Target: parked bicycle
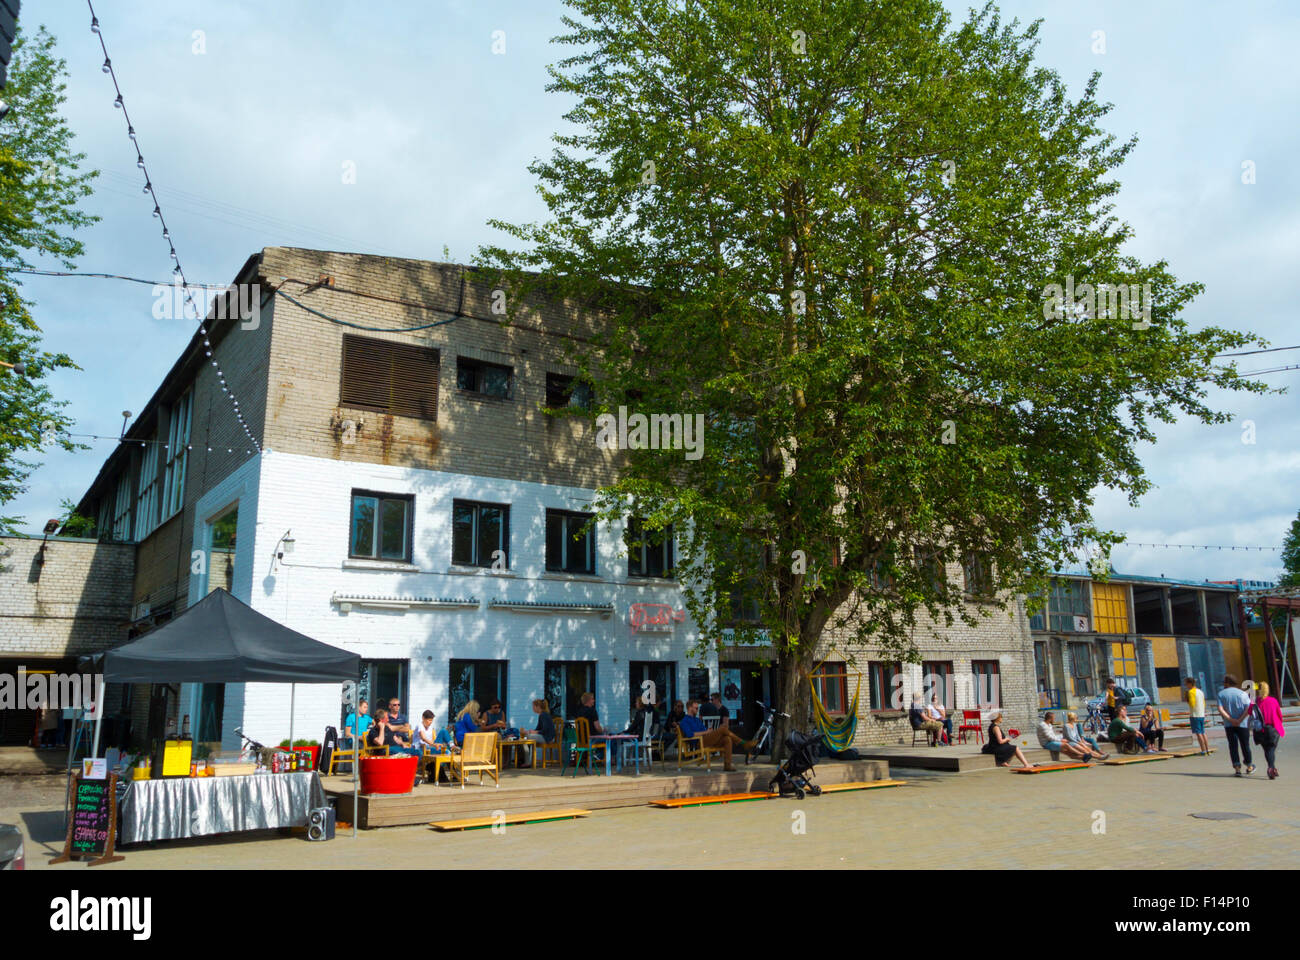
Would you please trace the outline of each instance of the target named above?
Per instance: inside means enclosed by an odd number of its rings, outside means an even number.
[[[774,707],[761,701],[753,701],[764,710],[764,719],[753,737],[754,747],[751,755],[757,755],[761,753],[771,753],[772,748],[771,744],[775,718],[778,714]],[[779,712],[780,716],[788,718],[790,714]]]

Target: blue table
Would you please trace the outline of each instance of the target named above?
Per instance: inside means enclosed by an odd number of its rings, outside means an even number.
[[[615,741],[634,741],[638,738],[630,734],[603,734],[601,735],[593,735],[589,738],[591,742],[604,741],[606,746],[605,756],[606,776],[611,775],[611,755],[615,750]],[[620,749],[618,759],[618,769],[622,770],[622,753]],[[639,776],[639,752],[635,758],[637,772]]]

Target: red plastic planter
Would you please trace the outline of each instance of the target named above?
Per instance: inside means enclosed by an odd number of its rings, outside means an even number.
[[[312,768],[317,769],[319,765],[319,758],[320,746],[301,746],[292,748],[295,753],[305,753],[310,754],[312,762]]]
[[[364,794],[399,794],[411,792],[419,758],[415,756],[401,756],[399,757],[363,757],[361,761],[360,792]]]

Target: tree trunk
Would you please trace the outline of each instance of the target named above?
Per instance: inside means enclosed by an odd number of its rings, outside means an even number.
[[[791,730],[807,730],[810,722],[810,709],[809,682],[805,675],[815,663],[812,652],[802,647],[800,651],[781,651],[778,656],[779,676],[779,710],[790,716],[776,715],[774,727],[773,762],[780,763],[786,752],[785,739]]]

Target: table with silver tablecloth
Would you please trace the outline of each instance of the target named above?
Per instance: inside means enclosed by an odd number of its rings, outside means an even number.
[[[325,797],[317,771],[220,777],[180,778],[130,781],[125,796],[119,804],[118,841],[124,843],[182,838],[265,829],[306,825],[310,809],[326,805]]]

